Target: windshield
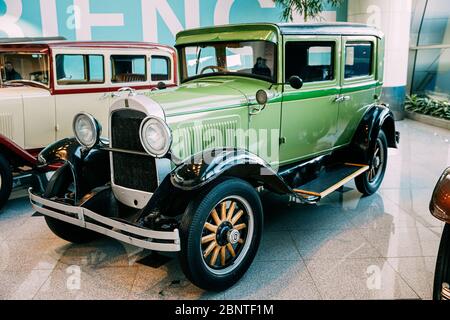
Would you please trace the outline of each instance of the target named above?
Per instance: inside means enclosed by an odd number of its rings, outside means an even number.
[[[268,81],[276,82],[276,44],[266,41],[236,41],[234,42],[224,42],[204,43],[196,45],[188,45],[181,48],[182,81],[205,76],[228,74],[240,75],[261,78]]]
[[[34,54],[14,53],[0,53],[0,60],[1,78],[3,83],[10,81],[18,81],[22,80],[36,82],[43,85],[48,86],[49,81],[48,58],[46,54]]]

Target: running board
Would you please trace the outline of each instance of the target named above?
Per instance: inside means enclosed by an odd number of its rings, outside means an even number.
[[[294,189],[294,192],[307,199],[314,198],[318,200],[325,197],[334,191],[338,189],[351,180],[368,170],[370,166],[363,164],[358,164],[346,163],[333,166],[328,168],[315,179],[299,187]]]

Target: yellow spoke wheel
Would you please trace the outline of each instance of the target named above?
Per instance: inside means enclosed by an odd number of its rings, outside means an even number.
[[[245,245],[247,239],[249,222],[252,223],[251,210],[245,200],[239,197],[227,197],[219,202],[211,211],[204,224],[202,232],[201,245],[202,254],[206,265],[216,271],[217,270],[225,269],[231,265],[240,255]]]
[[[191,199],[182,217],[180,225],[180,250],[179,255],[180,265],[187,278],[198,287],[206,290],[219,291],[228,288],[237,282],[249,268],[257,252],[261,238],[263,225],[263,210],[260,198],[253,185],[241,179],[227,177],[223,177],[211,186],[204,189]]]

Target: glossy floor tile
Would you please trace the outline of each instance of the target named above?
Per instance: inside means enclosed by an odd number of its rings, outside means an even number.
[[[266,193],[262,194],[265,217],[265,230],[259,250],[251,267],[239,283],[224,292],[206,292],[194,286],[184,277],[175,254],[156,255],[110,239],[101,239],[85,245],[74,245],[55,237],[47,227],[42,216],[34,216],[28,201],[22,191],[17,191],[0,214],[0,299],[431,299],[434,266],[443,225],[429,214],[428,204],[434,185],[444,168],[450,164],[450,132],[408,120],[396,123],[402,137],[399,150],[390,150],[387,171],[382,187],[375,195],[364,198],[356,191],[353,182],[348,183],[341,191],[333,193],[316,206],[306,206],[290,202],[288,198]]]

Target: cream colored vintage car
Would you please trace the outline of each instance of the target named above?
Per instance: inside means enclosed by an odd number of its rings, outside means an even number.
[[[48,169],[37,167],[36,155],[42,148],[55,141],[72,135],[72,123],[74,115],[82,111],[88,112],[101,121],[105,135],[108,131],[108,107],[121,95],[121,91],[133,90],[142,91],[162,89],[177,85],[175,50],[170,47],[157,44],[134,42],[74,42],[44,39],[36,39],[21,42],[0,43],[0,208],[5,204],[11,192],[14,177],[20,177],[23,173],[42,172]]]

